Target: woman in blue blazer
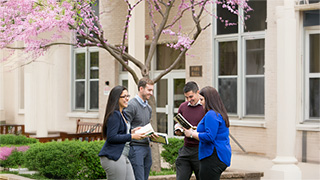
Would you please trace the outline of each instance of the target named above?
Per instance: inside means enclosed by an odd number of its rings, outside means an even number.
[[[130,128],[130,124],[127,120],[126,116],[123,109],[127,107],[130,96],[127,90],[124,86],[116,86],[111,90],[107,104],[104,119],[102,132],[103,136],[106,140],[104,145],[99,153],[100,161],[103,168],[106,172],[107,178],[109,180],[135,180],[134,175],[132,167],[130,162],[128,158],[128,154],[130,149],[129,142],[133,139],[140,140],[146,137],[142,133],[138,134],[134,134],[135,129],[136,130],[140,128],[136,128],[132,130],[133,135],[129,133]]]
[[[199,172],[200,180],[219,180],[222,173],[230,164],[231,158],[231,149],[229,135],[229,120],[227,112],[221,99],[216,89],[209,86],[207,86],[200,90],[200,101],[204,108],[206,113],[202,120],[199,123],[197,127],[197,132],[190,129],[189,130],[185,129],[185,136],[193,138],[199,140],[199,157],[200,163]]]

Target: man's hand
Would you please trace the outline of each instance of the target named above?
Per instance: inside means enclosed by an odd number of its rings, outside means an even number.
[[[183,136],[184,135],[182,126],[178,123],[177,124],[176,123],[174,127],[175,129],[174,133],[178,136]]]

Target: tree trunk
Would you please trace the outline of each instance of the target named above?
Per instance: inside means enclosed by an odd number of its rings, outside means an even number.
[[[157,171],[157,172],[161,171],[161,160],[159,144],[157,143],[150,142],[152,154],[152,165],[151,170],[153,171]],[[157,133],[157,123],[156,106],[155,97],[153,96],[151,96],[148,102],[152,109],[151,125]]]

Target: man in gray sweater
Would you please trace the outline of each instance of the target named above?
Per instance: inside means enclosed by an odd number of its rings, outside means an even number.
[[[143,78],[139,80],[138,87],[138,94],[132,99],[128,103],[128,107],[124,110],[129,122],[131,123],[131,128],[133,129],[140,126],[140,127],[144,126],[149,123],[151,118],[152,110],[148,102],[149,98],[153,95],[154,83],[151,79]],[[134,172],[136,180],[148,180],[150,170],[152,163],[151,149],[149,145],[149,138],[139,140],[131,140],[130,146],[129,159],[132,165]]]

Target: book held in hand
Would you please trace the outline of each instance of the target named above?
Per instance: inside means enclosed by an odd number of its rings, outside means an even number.
[[[157,138],[151,137],[150,136],[150,141],[153,142],[165,144],[169,144],[169,143],[168,139],[167,134],[155,132],[156,136],[157,134],[158,136]]]
[[[150,135],[155,132],[153,128],[149,122],[148,124],[140,128],[139,130],[135,131],[135,133],[145,133],[143,134],[147,136]]]
[[[144,135],[149,137],[150,141],[158,143],[168,144],[169,143],[168,139],[167,134],[155,132],[151,124],[149,122],[148,124],[140,128],[139,130],[135,131],[135,133],[143,133]],[[152,136],[149,135],[154,134],[155,134],[159,136],[160,137],[155,138]]]
[[[191,129],[196,129],[196,127],[191,125],[179,112],[173,119],[177,122],[183,127],[187,129],[193,128]]]

